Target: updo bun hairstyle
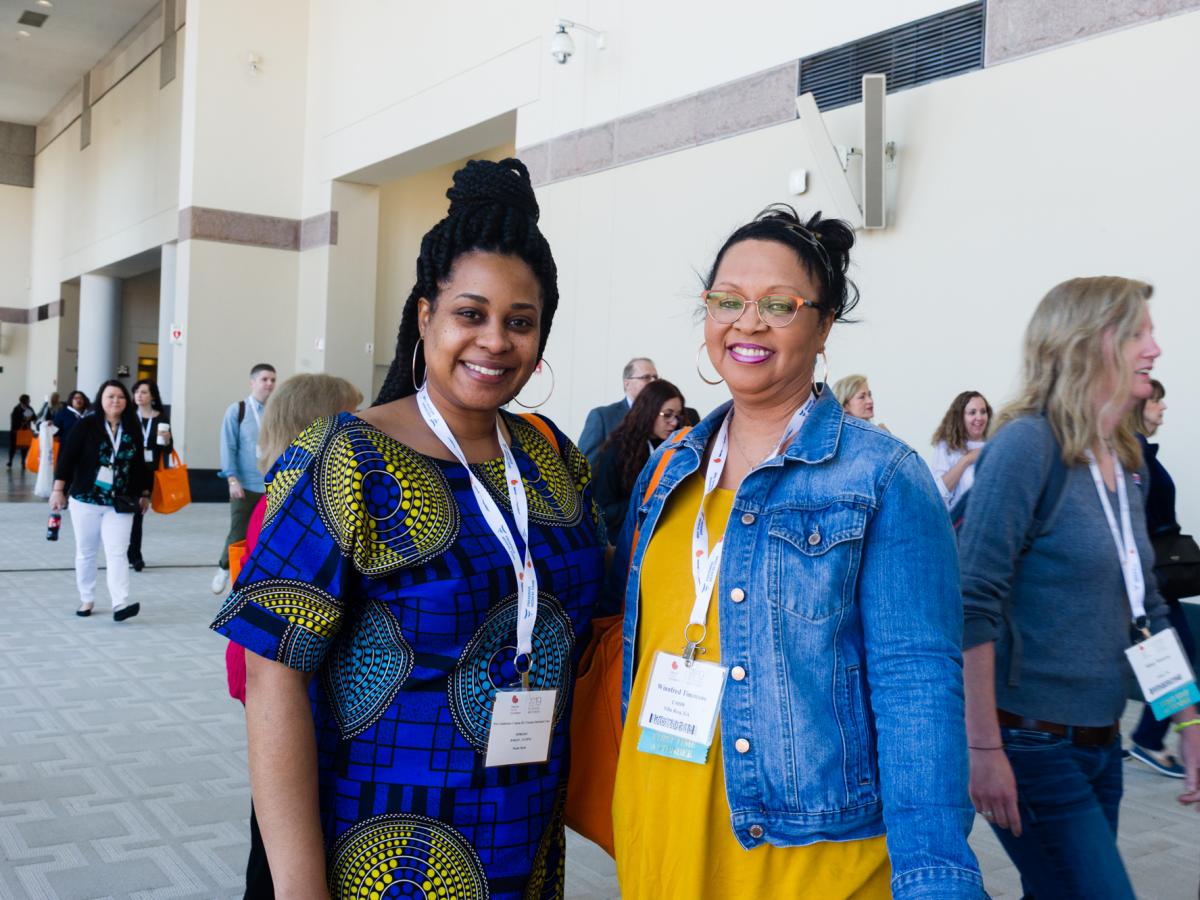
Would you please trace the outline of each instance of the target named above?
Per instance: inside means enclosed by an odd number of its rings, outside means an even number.
[[[823,219],[819,211],[806,221],[802,221],[794,208],[786,204],[773,204],[762,211],[750,222],[736,229],[726,240],[717,254],[704,284],[706,290],[712,290],[721,261],[730,247],[747,240],[766,240],[784,244],[795,252],[812,277],[820,283],[820,293],[817,304],[822,320],[832,317],[835,321],[844,322],[859,300],[859,290],[847,276],[850,261],[849,252],[855,242],[854,230],[841,219]]]
[[[507,158],[500,161],[472,160],[456,172],[446,195],[450,202],[448,214],[424,235],[416,263],[416,281],[403,308],[397,338],[395,356],[374,405],[380,405],[414,394],[414,353],[420,336],[417,319],[418,301],[423,297],[435,305],[440,288],[448,279],[459,256],[478,250],[517,257],[530,266],[540,286],[542,305],[540,328],[539,358],[544,350],[558,302],[557,269],[548,243],[538,227],[540,211],[526,166],[519,159]]]

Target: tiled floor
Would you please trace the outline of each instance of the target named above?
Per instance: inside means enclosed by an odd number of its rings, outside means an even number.
[[[131,577],[143,614],[119,626],[105,615],[76,619],[69,518],[57,545],[44,541],[45,508],[41,503],[0,503],[0,659],[0,898],[224,898],[237,896],[246,852],[248,797],[245,769],[245,739],[240,707],[225,695],[222,641],[205,628],[220,602],[207,590],[213,564],[226,524],[226,507],[196,504],[171,517],[148,517],[145,540],[146,571]],[[1179,785],[1129,763],[1121,845],[1140,895],[1157,900],[1196,898],[1200,853],[1200,818],[1173,803]],[[614,898],[618,894],[611,860],[594,846],[574,837],[569,841],[568,898]],[[993,897],[1014,898],[1020,894],[1012,868],[988,830],[980,825],[971,837]],[[97,610],[107,606],[102,587]],[[21,495],[19,480],[9,495]]]

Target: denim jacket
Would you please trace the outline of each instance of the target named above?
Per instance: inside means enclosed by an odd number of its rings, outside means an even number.
[[[947,515],[924,462],[903,442],[845,413],[826,389],[788,450],[748,474],[737,491],[725,536],[715,614],[719,615],[722,664],[746,668],[747,678],[728,681],[721,704],[720,733],[732,829],[742,846],[793,846],[887,835],[894,897],[977,898],[983,896],[979,868],[966,840],[974,817],[968,794],[960,644],[963,618],[956,551]],[[642,559],[667,501],[680,482],[703,466],[706,446],[730,406],[727,402],[684,436],[666,441],[648,462],[635,487],[613,564],[613,591],[624,585],[622,716],[626,716],[634,673]],[[663,451],[676,449],[649,501],[640,503]],[[747,753],[735,749],[739,737],[750,740]],[[686,561],[680,560],[680,578],[691,579]]]

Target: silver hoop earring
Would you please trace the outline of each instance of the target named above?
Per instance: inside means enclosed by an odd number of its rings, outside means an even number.
[[[828,371],[829,373],[828,361],[826,353],[823,350],[818,352],[823,364],[823,373],[822,378],[819,383],[821,386],[820,390],[818,394],[823,392],[828,383]],[[813,370],[815,375],[816,361],[814,358],[814,365]]]
[[[701,380],[707,384],[715,386],[723,383],[725,379],[721,378],[715,381],[711,380],[704,375],[700,368],[700,356],[702,352],[706,352],[706,343],[703,341],[697,351],[695,361],[697,371]]]
[[[515,396],[512,398],[515,403],[524,408],[530,410],[539,408],[547,403],[553,393],[555,385],[555,377],[553,368],[544,357],[539,361],[539,365],[543,365],[550,371],[551,379],[551,385],[550,390],[546,397],[538,403],[533,405],[529,405],[522,402]]]
[[[423,342],[423,338],[419,338],[414,347],[412,360],[411,377],[414,391],[418,392],[426,385],[428,374],[426,365],[425,379],[418,385],[416,378],[416,370],[417,352]]]

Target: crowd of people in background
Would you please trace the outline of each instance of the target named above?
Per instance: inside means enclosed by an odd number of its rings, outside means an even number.
[[[976,812],[991,825],[1033,896],[1134,897],[1116,842],[1124,758],[1185,781],[1180,803],[1200,804],[1200,719],[1192,702],[1145,715],[1125,752],[1118,731],[1129,683],[1126,649],[1172,631],[1190,657],[1195,646],[1179,601],[1200,588],[1162,568],[1163,556],[1187,538],[1176,519],[1174,485],[1150,440],[1163,423],[1165,388],[1149,376],[1157,358],[1146,283],[1116,277],[1071,279],[1047,292],[1026,329],[1021,390],[998,414],[978,390],[957,393],[932,435],[930,464],[878,421],[867,375],[829,379],[826,340],[860,299],[848,272],[856,236],[847,223],[774,205],[728,235],[703,278],[704,341],[697,354],[698,375],[729,398],[702,418],[648,357],[632,358],[622,371],[623,398],[588,412],[578,448],[546,417],[509,410],[542,359],[559,299],[555,264],[525,166],[514,160],[470,163],[455,174],[448,213],[425,234],[385,385],[368,410],[351,384],[332,376],[296,375],[276,389],[273,365],[254,365],[246,398],[229,405],[220,428],[221,470],[230,498],[230,526],[211,590],[227,596],[211,627],[228,639],[229,692],[246,706],[253,807],[246,896],[374,897],[395,868],[416,864],[409,842],[452,849],[455,863],[435,876],[455,895],[559,896],[565,819],[573,822],[567,782],[573,675],[581,650],[613,635],[619,641],[610,697],[621,716],[613,734],[609,833],[623,896],[983,897],[979,868],[967,841]],[[153,381],[103,383],[92,407],[79,391],[37,413],[23,395],[11,415],[14,436],[51,419],[61,442],[50,508],[70,510],[75,534],[79,616],[93,612],[98,546],[104,545],[114,620],[136,616],[126,563],[139,571],[149,480],[171,450],[170,423]],[[246,541],[241,575],[230,585],[228,546]],[[1174,720],[1181,756],[1163,742]]]

